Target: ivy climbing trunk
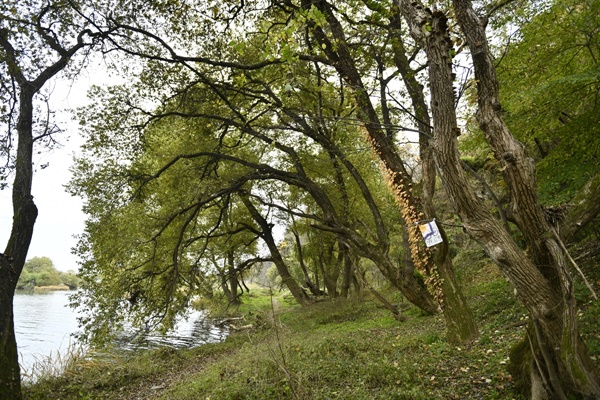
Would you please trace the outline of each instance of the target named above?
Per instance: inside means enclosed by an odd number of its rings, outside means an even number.
[[[447,252],[436,256],[427,248],[422,245],[422,239],[417,223],[426,218],[420,199],[415,195],[411,176],[406,169],[392,138],[386,133],[370,98],[369,92],[364,85],[351,53],[341,24],[334,15],[331,5],[325,0],[312,1],[302,0],[302,6],[307,10],[314,6],[324,15],[327,22],[327,31],[315,23],[308,22],[312,34],[333,66],[353,90],[353,94],[357,105],[359,118],[364,125],[367,142],[378,159],[388,185],[399,207],[407,227],[409,247],[414,266],[423,273],[426,285],[440,304],[444,304],[444,289],[452,288],[454,292],[449,294],[447,307],[455,307],[455,311],[445,314],[446,319],[453,318],[447,325],[449,329],[458,329],[449,333],[449,339],[458,342],[470,341],[479,335],[472,315],[457,284],[446,256]],[[440,261],[443,269],[439,268],[435,259]],[[428,184],[435,180],[435,174],[433,179],[429,178]],[[444,278],[448,281],[448,285],[443,283]],[[441,277],[440,272],[446,275]]]
[[[432,149],[429,142],[433,135],[431,120],[425,98],[423,87],[416,78],[416,72],[411,68],[401,36],[401,16],[397,7],[393,7],[390,25],[393,30],[392,46],[395,64],[402,77],[403,81],[411,100],[414,116],[419,132],[419,151],[422,169],[422,177],[421,181],[423,209],[427,219],[435,219],[437,215],[433,200],[436,186],[436,168]],[[448,255],[449,245],[443,226],[439,226],[444,242],[433,248],[433,260],[441,280],[441,287],[443,294],[443,309],[446,325],[447,340],[454,343],[464,343],[472,341],[480,335],[472,312],[456,279],[452,260]]]

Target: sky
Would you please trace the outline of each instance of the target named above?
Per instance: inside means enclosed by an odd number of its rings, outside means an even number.
[[[83,202],[65,192],[64,186],[70,179],[69,169],[72,157],[72,146],[66,146],[42,157],[42,162],[49,162],[48,168],[35,172],[32,190],[35,202],[38,208],[38,217],[35,224],[33,236],[27,259],[35,257],[49,257],[53,262],[55,267],[62,271],[77,270],[77,258],[71,254],[71,249],[76,243],[74,235],[82,233],[83,229],[85,216],[81,210]],[[0,245],[4,248],[8,240],[12,223],[12,213],[11,190],[7,188],[0,192]]]
[[[79,198],[73,197],[65,191],[64,185],[68,183],[71,177],[70,169],[74,155],[78,153],[82,142],[77,123],[71,120],[69,110],[87,103],[87,91],[92,83],[101,83],[107,80],[105,73],[99,67],[84,71],[75,82],[56,80],[47,84],[44,89],[51,90],[50,105],[57,113],[59,125],[64,131],[58,139],[63,147],[35,155],[36,165],[50,163],[46,169],[37,169],[34,174],[32,191],[38,210],[38,217],[35,224],[33,236],[27,259],[35,257],[49,257],[57,269],[62,271],[77,270],[77,257],[72,254],[72,249],[76,244],[75,236],[83,232],[85,216],[81,209],[84,202]],[[0,191],[0,252],[4,249],[9,238],[12,221],[11,183],[10,187]]]

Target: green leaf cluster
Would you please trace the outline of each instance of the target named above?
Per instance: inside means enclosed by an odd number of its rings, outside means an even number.
[[[600,116],[598,98],[600,86],[600,5],[595,1],[586,1],[556,0],[549,9],[536,15],[521,29],[517,43],[509,50],[499,66],[499,75],[502,86],[502,103],[506,110],[507,120],[512,129],[537,157],[538,179],[542,198],[545,203],[562,203],[570,200],[573,196],[600,168]]]
[[[72,288],[76,288],[79,283],[79,279],[74,271],[66,272],[58,271],[55,267],[51,259],[47,257],[35,257],[30,259],[25,263],[23,271],[20,276],[17,285],[17,289],[32,289],[37,286],[51,286],[66,285]]]

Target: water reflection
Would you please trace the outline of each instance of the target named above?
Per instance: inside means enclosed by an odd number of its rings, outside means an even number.
[[[75,340],[69,336],[77,331],[78,327],[75,312],[67,306],[68,302],[68,291],[57,291],[44,293],[18,293],[14,295],[13,305],[15,324],[15,331],[21,365],[28,371],[36,360],[42,360],[51,356],[55,358],[60,354],[64,355],[67,351],[70,343]]]
[[[14,298],[15,330],[21,365],[25,370],[29,370],[36,361],[50,358],[55,359],[67,353],[70,344],[76,341],[70,336],[78,331],[77,313],[67,305],[70,292],[62,291],[43,293],[17,293]],[[204,311],[192,311],[187,319],[180,319],[173,330],[164,336],[156,335],[149,335],[131,342],[119,341],[119,347],[126,350],[146,349],[167,346],[178,348],[188,348],[224,340],[228,333],[227,328],[214,324]]]
[[[173,329],[165,335],[149,334],[131,339],[124,335],[119,342],[119,347],[126,350],[147,349],[166,346],[176,348],[192,348],[207,343],[215,343],[224,340],[228,333],[228,329],[222,326],[215,325],[212,320],[208,318],[205,311],[194,311],[186,318],[180,318]]]

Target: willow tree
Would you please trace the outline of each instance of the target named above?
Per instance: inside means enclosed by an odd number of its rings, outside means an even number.
[[[303,102],[298,104],[285,93],[286,80],[277,69],[243,73],[244,80],[232,84],[211,72],[211,66],[194,68],[192,85],[183,79],[176,94],[154,109],[142,110],[143,100],[129,94],[145,92],[136,85],[147,85],[145,78],[122,93],[115,87],[106,92],[109,100],[96,103],[82,114],[91,128],[87,147],[93,154],[92,159],[103,159],[104,163],[81,160],[73,190],[87,198],[86,211],[90,216],[80,246],[86,283],[80,301],[95,311],[84,324],[92,329],[92,336],[102,337],[113,315],[133,314],[139,322],[166,314],[165,323],[184,309],[196,291],[194,275],[207,275],[203,270],[207,246],[222,260],[234,244],[240,247],[244,240],[216,240],[229,233],[239,236],[245,230],[263,239],[284,282],[301,305],[309,301],[289,272],[273,238],[272,223],[265,215],[273,208],[317,221],[318,228],[351,245],[352,250],[373,260],[406,297],[427,312],[435,312],[436,305],[411,273],[399,276],[387,254],[389,242],[378,207],[359,171],[338,147],[331,135],[322,134],[328,129],[337,131],[334,126],[319,125],[305,118],[296,107],[328,104],[335,110],[345,108],[345,102],[334,96],[323,96],[320,103],[309,99],[312,94],[307,90],[302,93]],[[349,218],[362,218],[363,212],[353,213],[349,201],[336,200],[350,195],[339,189],[351,180],[353,197],[368,202],[362,224]],[[309,214],[301,208],[287,210],[284,206],[293,190],[303,191],[315,213]],[[244,216],[236,206],[236,217],[228,230],[223,230],[224,205],[241,202],[248,211]],[[153,67],[165,73],[163,66],[150,61],[142,76],[156,76]],[[133,115],[136,109],[142,120],[130,122],[110,115]],[[129,308],[125,300],[135,293],[135,308]],[[352,137],[344,137],[342,141],[349,147]],[[340,171],[330,178],[337,162]],[[177,74],[179,67],[175,67],[167,73]],[[323,87],[318,93],[324,94],[329,87]],[[349,172],[340,173],[342,166]],[[305,88],[311,84],[307,77]]]
[[[432,147],[436,164],[446,191],[467,232],[480,243],[514,286],[518,297],[530,312],[530,323],[528,335],[532,356],[530,362],[532,396],[562,399],[572,396],[596,399],[600,394],[597,372],[578,331],[576,314],[577,310],[567,254],[555,227],[546,218],[538,197],[533,160],[526,155],[524,145],[515,139],[502,118],[498,84],[494,62],[485,32],[486,19],[476,13],[469,0],[454,0],[452,9],[468,46],[473,61],[477,86],[477,120],[496,158],[502,165],[504,179],[510,190],[510,200],[507,212],[527,241],[528,250],[524,251],[472,190],[461,167],[457,143],[458,129],[451,64],[454,44],[450,38],[448,15],[443,11],[431,11],[417,1],[399,0],[398,5],[410,29],[410,33],[424,48],[427,56],[434,132]]]

